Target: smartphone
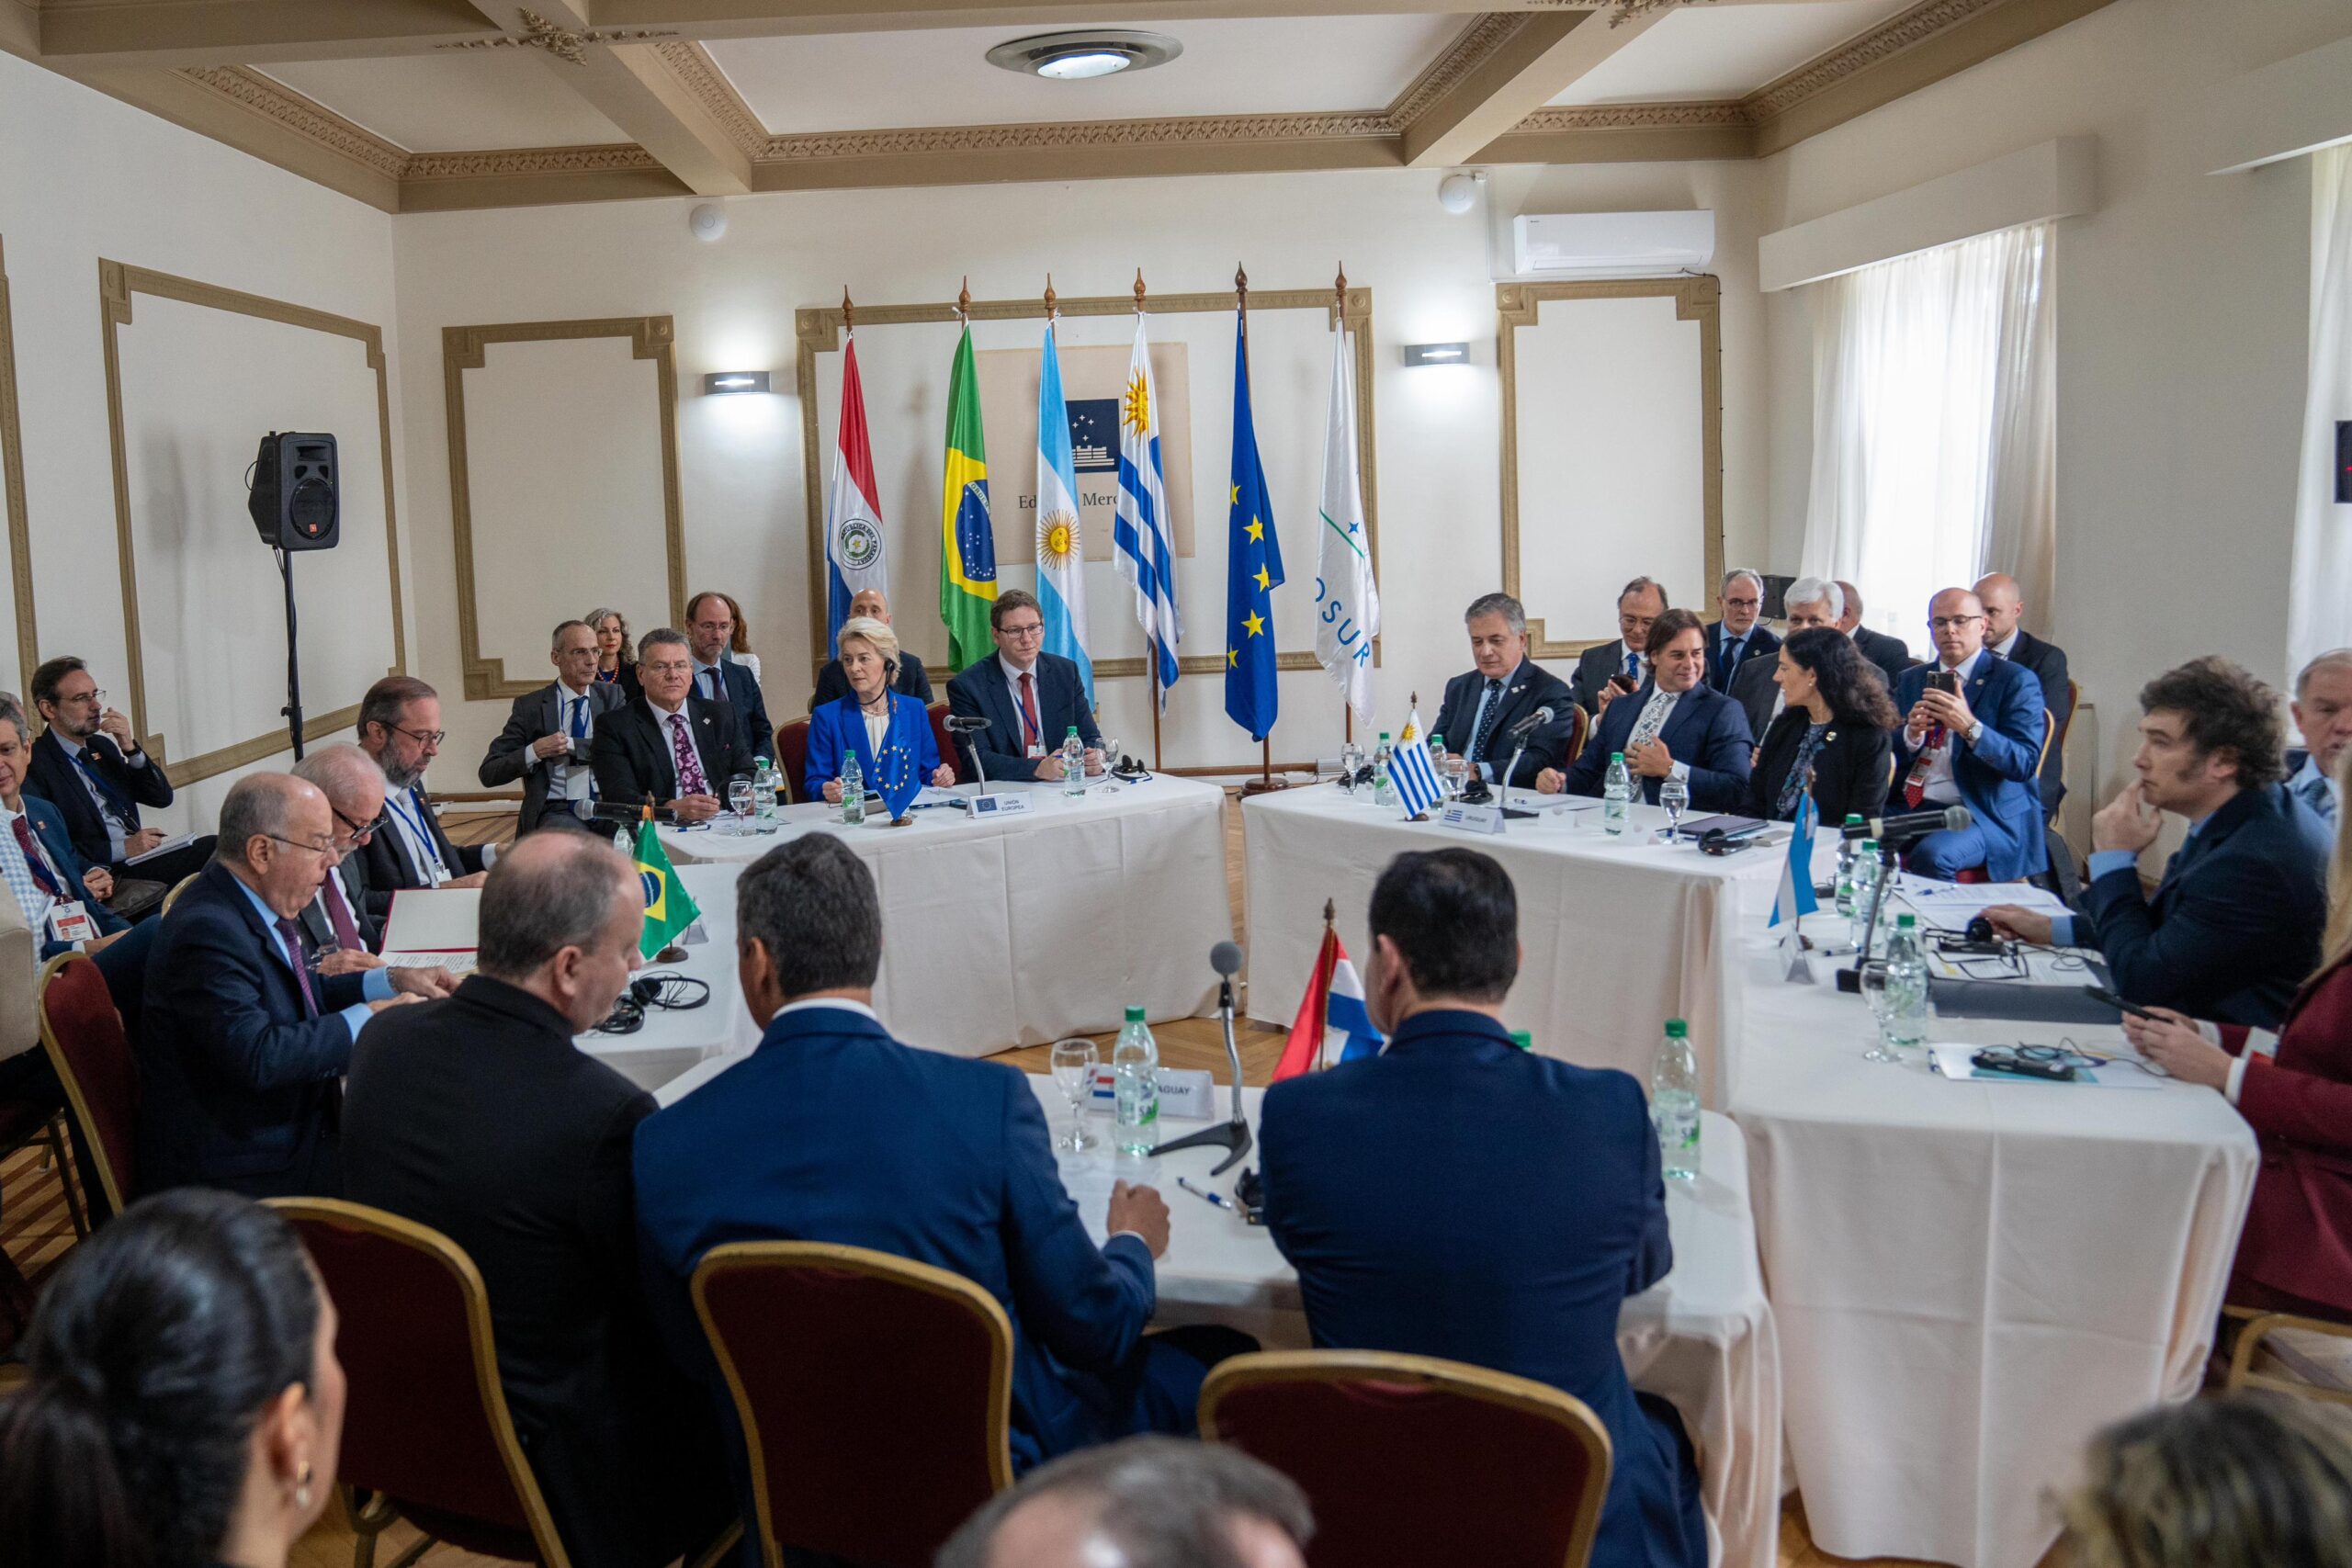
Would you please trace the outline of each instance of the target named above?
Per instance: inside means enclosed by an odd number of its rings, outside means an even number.
[[[1620,672],[1610,677],[1607,683],[1609,687],[1623,694],[1630,694],[1636,689],[1631,680]]]
[[[1961,680],[1957,671],[1939,671],[1931,672],[1928,683],[1929,688],[1958,695],[1961,689]]]
[[[2158,1021],[2157,1016],[2147,1010],[2128,1001],[2108,988],[2094,985],[2085,985],[2084,993],[2094,1000],[2136,1017],[2153,1021]]]

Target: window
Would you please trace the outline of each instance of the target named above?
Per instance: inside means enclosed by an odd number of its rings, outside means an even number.
[[[2290,591],[2289,671],[2298,671],[2321,652],[2352,644],[2352,511],[2336,502],[2336,423],[2352,419],[2352,145],[2338,145],[2313,155],[2312,269],[2307,400]]]

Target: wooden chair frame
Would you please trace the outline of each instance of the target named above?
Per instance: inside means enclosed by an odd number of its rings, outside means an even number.
[[[47,1004],[47,993],[51,978],[72,962],[95,962],[80,951],[57,954],[43,964],[36,982],[36,1009],[40,1040],[66,1094],[69,1110],[79,1135],[89,1141],[101,1188],[111,1213],[119,1214],[126,1204],[126,1196],[119,1189],[112,1164],[97,1134],[83,1089],[52,1024]],[[80,1235],[89,1234],[71,1180],[62,1172],[67,1162],[62,1149],[59,1151],[61,1172]]]
[[[783,1556],[767,1483],[762,1429],[730,1350],[712,1320],[707,1292],[712,1280],[725,1274],[748,1270],[814,1269],[865,1276],[956,1302],[987,1324],[991,1340],[988,1421],[989,1466],[994,1489],[1001,1493],[1014,1483],[1010,1445],[1010,1404],[1014,1340],[1008,1316],[994,1297],[973,1281],[945,1269],[864,1247],[810,1242],[761,1241],[726,1244],[708,1250],[695,1269],[690,1288],[696,1315],[726,1382],[746,1440],[763,1562],[771,1568],[782,1568]]]
[[[168,915],[181,896],[202,873],[198,872],[185,877],[172,886],[164,897],[160,910],[156,918],[160,919]]]
[[[1308,1350],[1246,1354],[1228,1359],[1211,1370],[1202,1390],[1198,1405],[1201,1438],[1207,1441],[1222,1441],[1217,1418],[1222,1401],[1238,1390],[1271,1384],[1381,1382],[1427,1388],[1539,1417],[1567,1428],[1586,1452],[1589,1467],[1563,1568],[1585,1568],[1593,1545],[1613,1464],[1613,1450],[1608,1430],[1589,1405],[1565,1392],[1528,1379],[1439,1358],[1389,1352]]]
[[[2253,1370],[2254,1355],[2262,1339],[2280,1329],[2313,1332],[2352,1340],[2352,1325],[2281,1312],[2259,1312],[2241,1307],[2224,1307],[2224,1316],[2244,1322],[2234,1345],[2224,1387],[2231,1393],[2247,1388],[2268,1390],[2334,1404],[2352,1405],[2352,1391],[2338,1390]]]
[[[493,1438],[545,1568],[571,1568],[570,1560],[516,1433],[500,1379],[486,1286],[468,1254],[441,1232],[379,1210],[345,1201],[308,1197],[269,1199],[266,1203],[293,1221],[356,1230],[402,1245],[433,1258],[457,1280],[466,1303],[475,1382]],[[345,1489],[345,1504],[356,1536],[355,1568],[370,1568],[378,1535],[399,1517],[397,1506],[380,1495]],[[404,1568],[435,1542],[428,1536],[390,1567]]]

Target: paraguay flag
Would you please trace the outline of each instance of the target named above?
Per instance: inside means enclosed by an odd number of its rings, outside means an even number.
[[[1331,1058],[1334,1043],[1338,1045],[1337,1058],[1342,1063],[1378,1055],[1386,1043],[1369,1018],[1361,980],[1334,930],[1327,926],[1313,976],[1272,1077],[1277,1081],[1322,1067]]]
[[[828,565],[828,649],[838,655],[837,636],[855,593],[865,589],[887,590],[884,542],[862,389],[852,333],[845,346],[838,436],[826,525]]]
[[[966,323],[952,367],[943,495],[943,540],[940,589],[941,615],[950,636],[950,671],[959,671],[993,651],[989,615],[998,590],[982,423],[969,327]]]

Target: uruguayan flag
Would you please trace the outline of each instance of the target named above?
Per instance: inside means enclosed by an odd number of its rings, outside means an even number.
[[[1389,774],[1408,819],[1419,816],[1442,799],[1442,791],[1422,736],[1421,724],[1417,708],[1410,715],[1399,742],[1390,757]]]
[[[1342,1063],[1380,1054],[1386,1042],[1370,1020],[1362,982],[1353,964],[1342,953],[1338,958],[1331,976],[1327,998],[1323,1059],[1329,1060],[1334,1041],[1339,1044],[1338,1058]]]
[[[1813,856],[1815,808],[1809,789],[1800,796],[1794,826],[1768,928],[1818,909],[1811,869]]]
[[[1114,558],[1121,577],[1134,589],[1136,611],[1154,665],[1154,683],[1161,709],[1179,675],[1177,649],[1182,636],[1175,581],[1176,557],[1168,525],[1156,391],[1150,367],[1145,318],[1138,312],[1128,382],[1121,402],[1118,485],[1114,536]]]

